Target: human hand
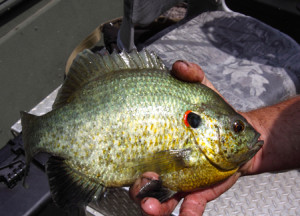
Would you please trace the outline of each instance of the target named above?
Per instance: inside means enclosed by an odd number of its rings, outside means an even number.
[[[230,188],[237,180],[241,176],[241,172],[237,172],[233,175],[222,182],[212,186],[208,188],[198,190],[194,192],[188,193],[178,193],[174,196],[165,202],[161,203],[156,199],[151,197],[147,197],[142,199],[138,199],[137,196],[143,186],[153,180],[158,180],[159,178],[158,174],[151,172],[146,172],[140,177],[130,189],[130,195],[133,200],[140,205],[144,214],[147,215],[155,216],[170,215],[173,211],[181,199],[184,198],[183,202],[180,209],[180,216],[191,216],[202,215],[205,209],[206,203],[218,197]]]
[[[205,189],[198,190],[194,192],[188,193],[179,193],[164,203],[160,203],[157,199],[150,197],[139,199],[136,197],[140,190],[144,186],[148,183],[153,180],[158,180],[159,178],[158,174],[151,172],[147,172],[142,175],[135,183],[130,189],[130,194],[133,200],[139,204],[140,204],[143,211],[146,215],[170,215],[173,211],[180,200],[184,198],[180,211],[180,215],[184,216],[185,215],[202,215],[205,209],[206,203],[218,197],[232,186],[237,180],[241,176],[241,172],[245,173],[247,171],[242,169],[224,181]],[[216,92],[222,97],[212,84],[206,77],[202,69],[196,64],[184,61],[176,61],[173,65],[171,73],[173,75],[181,80],[189,82],[200,82],[210,88]],[[251,165],[247,165],[246,168],[251,167]]]

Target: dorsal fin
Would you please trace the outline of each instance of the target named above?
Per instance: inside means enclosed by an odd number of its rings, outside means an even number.
[[[111,54],[104,55],[96,54],[86,49],[77,56],[72,64],[68,74],[59,92],[53,105],[53,109],[58,108],[69,102],[72,98],[73,93],[91,80],[104,75],[113,71],[137,69],[153,69],[166,70],[165,66],[155,53],[149,52],[145,49],[140,52],[133,50],[130,54],[124,51],[120,53],[114,52],[110,55]]]

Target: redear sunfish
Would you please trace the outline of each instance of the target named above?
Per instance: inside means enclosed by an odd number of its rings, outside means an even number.
[[[35,154],[39,152],[46,152],[52,155],[47,163],[46,170],[48,177],[52,196],[57,205],[61,207],[69,207],[75,205],[86,205],[94,198],[104,193],[105,188],[129,186],[145,171],[154,171],[160,175],[163,188],[167,188],[168,192],[155,194],[150,191],[147,195],[156,197],[161,201],[165,201],[177,192],[184,192],[206,187],[221,181],[235,173],[241,165],[251,159],[264,143],[258,140],[260,134],[240,115],[217,94],[209,88],[199,83],[189,83],[178,80],[171,75],[157,55],[146,50],[140,52],[134,51],[130,53],[125,52],[102,55],[85,50],[76,57],[53,105],[53,110],[42,116],[35,116],[21,111],[22,125],[27,167]]]

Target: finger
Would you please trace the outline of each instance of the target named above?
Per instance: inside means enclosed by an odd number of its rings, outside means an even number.
[[[241,175],[241,173],[239,172],[237,172],[225,180],[221,182],[206,189],[199,191],[199,194],[203,197],[204,197],[207,202],[208,202],[218,197],[225,192],[235,184],[238,179]]]
[[[206,199],[201,196],[201,193],[195,193],[188,195],[187,195],[184,200],[181,206],[180,211],[180,216],[198,216],[203,214],[207,201]]]
[[[173,212],[179,201],[177,198],[172,198],[167,201],[163,203],[160,203],[157,199],[149,197],[145,198],[144,198],[141,203],[141,207],[143,211],[144,215],[156,216],[169,215]]]
[[[172,67],[171,73],[178,78],[184,81],[191,82],[202,82],[205,76],[205,75],[202,69],[197,65],[186,61],[180,60],[174,63]]]
[[[199,65],[182,60],[177,60],[172,66],[171,74],[178,78],[179,79],[188,82],[200,82],[210,88],[216,92],[220,95],[220,94],[217,90],[212,84],[206,77],[204,72]]]
[[[159,180],[159,175],[157,173],[153,172],[145,172],[140,176],[130,188],[129,192],[131,199],[132,199],[137,203],[139,204],[141,201],[141,200],[137,198],[137,194],[140,192],[141,188],[151,181],[154,180]]]
[[[189,215],[193,216],[194,215],[202,215],[205,209],[206,203],[218,197],[230,188],[232,187],[232,186],[237,180],[241,175],[241,174],[242,173],[238,172],[233,175],[224,181],[211,187],[188,194],[185,198],[181,206],[180,213],[181,216]]]

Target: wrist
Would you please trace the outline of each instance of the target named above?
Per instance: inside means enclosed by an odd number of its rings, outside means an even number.
[[[281,103],[255,110],[245,113],[241,113],[249,122],[261,135],[260,139],[264,141],[264,145],[262,147],[257,153],[246,165],[244,174],[256,174],[264,172],[277,171],[300,168],[300,132],[300,126],[299,122],[300,116],[300,96],[297,96]]]

